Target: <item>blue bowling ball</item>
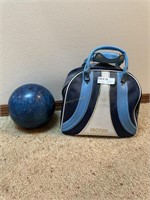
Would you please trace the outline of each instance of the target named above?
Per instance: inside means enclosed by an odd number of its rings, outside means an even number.
[[[36,128],[41,126],[49,122],[53,115],[55,108],[55,102],[53,96],[49,90],[42,86],[37,84],[27,84],[18,88],[13,92],[8,101],[9,111],[10,116],[14,122],[18,125],[23,128]]]

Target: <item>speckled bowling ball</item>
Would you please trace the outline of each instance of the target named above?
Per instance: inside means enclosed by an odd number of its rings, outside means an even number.
[[[10,116],[14,122],[23,128],[36,128],[41,126],[49,122],[53,115],[55,108],[55,102],[53,96],[49,90],[42,86],[37,84],[27,84],[18,88],[13,92],[8,101],[9,111]]]

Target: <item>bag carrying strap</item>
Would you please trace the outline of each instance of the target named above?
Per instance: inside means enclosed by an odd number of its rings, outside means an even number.
[[[89,55],[86,61],[86,63],[84,67],[84,80],[87,82],[89,82],[90,78],[89,73],[90,75],[90,64],[93,59],[94,55],[95,55],[96,51],[105,50],[111,50],[120,52],[122,57],[124,58],[122,62],[125,60],[125,64],[123,68],[122,74],[121,81],[123,84],[126,80],[126,76],[125,76],[128,69],[128,58],[126,52],[122,49],[115,46],[99,46],[94,49],[93,50]],[[109,56],[108,55],[108,53],[104,53],[102,54],[104,58],[103,57],[104,62],[113,63],[115,63],[117,58],[113,55],[117,55],[116,54],[109,54],[110,55],[111,55],[111,57]]]
[[[93,58],[93,60],[92,58],[93,62],[106,63],[113,63],[117,66],[120,66],[124,61],[124,57],[121,53],[121,55],[116,53],[108,52],[105,52],[101,53],[96,53]]]

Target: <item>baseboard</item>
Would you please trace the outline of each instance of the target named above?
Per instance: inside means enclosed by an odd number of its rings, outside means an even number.
[[[0,105],[0,114],[1,118],[3,116],[8,116],[9,115],[8,106],[9,105]],[[150,94],[142,94],[142,96],[141,103],[150,103]],[[56,101],[55,104],[56,105],[55,110],[58,110],[56,111],[61,110],[62,103],[61,99],[60,101]]]
[[[8,116],[9,114],[8,105],[4,104],[6,105],[0,105],[0,117],[4,116]],[[55,101],[55,109],[56,111],[61,110],[62,102],[63,101]]]
[[[142,94],[141,104],[142,103],[150,103],[150,94]]]

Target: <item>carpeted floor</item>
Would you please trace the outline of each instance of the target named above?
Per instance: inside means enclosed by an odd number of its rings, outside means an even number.
[[[26,131],[16,127],[9,117],[1,117],[0,122],[0,200],[86,200],[150,200],[150,104],[142,104],[141,106],[139,118],[139,131],[136,137],[125,139],[99,138],[93,137],[74,137],[61,135],[59,128],[59,113],[56,113],[53,119],[53,125],[48,125],[47,127],[38,129],[34,131]]]

